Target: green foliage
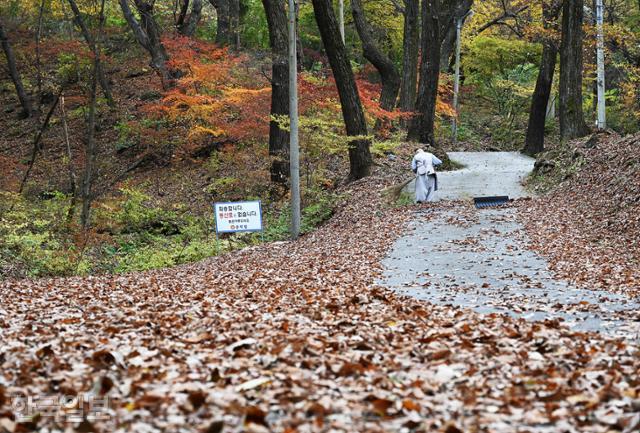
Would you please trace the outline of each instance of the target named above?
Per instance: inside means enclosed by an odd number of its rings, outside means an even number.
[[[90,61],[85,58],[79,58],[75,53],[60,53],[57,58],[56,75],[57,80],[62,84],[73,84],[78,82],[80,78],[88,75],[91,67]]]
[[[7,193],[0,193],[0,263],[0,276],[59,276],[109,272],[121,273],[167,267],[200,260],[218,254],[218,248],[225,250],[242,247],[260,242],[262,235],[242,233],[225,236],[220,244],[215,243],[211,215],[195,216],[181,206],[165,209],[153,204],[149,196],[139,189],[128,187],[121,189],[122,198],[115,202],[104,202],[95,206],[92,232],[83,233],[73,222],[66,223],[71,198],[60,193],[54,193],[47,200],[29,201],[19,195]],[[324,190],[307,190],[301,228],[303,233],[312,231],[332,215],[337,198]],[[265,240],[282,240],[289,237],[289,211],[273,207],[265,216]]]
[[[520,40],[505,39],[491,36],[477,36],[468,43],[462,61],[462,65],[469,79],[475,83],[480,83],[490,81],[496,77],[507,78],[514,69],[521,65],[533,63],[538,65],[541,54],[541,49],[539,45]]]
[[[305,193],[304,201],[308,204],[302,209],[301,222],[301,233],[305,234],[314,230],[332,216],[339,198],[331,193],[321,190],[310,190]],[[265,215],[265,224],[264,238],[268,241],[278,241],[290,238],[290,230],[291,212],[289,208],[284,208],[276,212],[270,212]]]
[[[269,36],[267,22],[263,6],[261,0],[243,0],[246,13],[243,19],[241,41],[242,39],[244,45],[255,48],[265,49],[269,48]]]
[[[505,149],[511,149],[521,146],[526,126],[527,113],[537,77],[541,47],[521,40],[506,39],[490,36],[477,36],[468,42],[463,60],[466,79],[464,84],[473,86],[475,92],[466,98],[465,103],[473,108],[473,113],[466,113],[463,106],[458,127],[458,140],[462,142],[470,141],[475,149],[479,150],[487,148],[487,138],[492,142],[491,147]],[[449,126],[445,125],[448,134],[450,131]]]
[[[116,123],[114,127],[118,134],[118,139],[115,144],[115,150],[120,151],[136,146],[139,142],[139,133],[136,133],[130,122],[125,121],[121,121]]]
[[[0,246],[0,276],[6,276],[25,275],[31,277],[51,275],[64,275],[76,272],[80,265],[77,250],[66,242],[61,235],[66,228],[64,223],[68,209],[68,198],[62,194],[54,194],[52,198],[38,201],[35,205],[29,202],[19,195],[6,192],[0,192]]]

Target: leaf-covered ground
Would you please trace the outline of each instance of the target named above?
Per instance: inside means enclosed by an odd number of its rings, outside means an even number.
[[[553,270],[561,277],[573,281],[578,285],[627,293],[636,296],[640,295],[640,134],[623,138],[616,135],[604,135],[580,142],[575,143],[572,158],[580,167],[579,171],[550,194],[523,205],[520,213],[533,243],[533,247],[549,258]]]
[[[533,323],[497,315],[482,316],[400,297],[373,286],[380,261],[414,210],[384,206],[376,193],[384,186],[378,177],[350,185],[349,197],[327,225],[297,242],[270,244],[174,269],[109,277],[5,282],[0,284],[0,430],[18,431],[33,429],[64,430],[73,409],[69,403],[66,413],[46,414],[18,422],[20,406],[12,396],[75,395],[108,396],[107,420],[89,419],[73,427],[81,431],[190,432],[366,432],[581,431],[635,431],[640,424],[640,350],[625,342],[569,331],[555,322]]]

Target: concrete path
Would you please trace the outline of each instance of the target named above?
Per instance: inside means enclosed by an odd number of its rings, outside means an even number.
[[[464,165],[463,169],[454,171],[438,173],[439,189],[436,195],[437,200],[463,199],[478,196],[507,195],[513,198],[529,196],[521,184],[523,178],[532,171],[535,161],[534,159],[523,155],[518,152],[451,152],[447,154],[451,159]],[[406,191],[413,194],[415,190],[415,181],[408,185]]]
[[[418,208],[407,234],[397,240],[391,253],[383,262],[384,270],[380,283],[403,294],[437,304],[472,309],[479,313],[502,313],[531,320],[558,319],[574,330],[603,332],[609,335],[640,341],[640,303],[624,296],[602,291],[585,290],[556,279],[549,270],[546,261],[528,248],[526,235],[516,218],[516,208],[498,208],[478,210],[469,205],[462,204],[455,206],[440,206]],[[467,155],[453,154],[457,161],[483,161],[484,178],[479,171],[469,167],[455,175],[441,178],[443,192],[447,191],[446,179],[456,179],[455,189],[451,188],[443,197],[465,198],[475,195],[524,195],[520,182],[525,167],[501,170],[506,159],[520,159],[511,155],[496,154],[496,167],[492,167],[490,155],[471,154]],[[478,185],[488,185],[493,189],[485,193]]]

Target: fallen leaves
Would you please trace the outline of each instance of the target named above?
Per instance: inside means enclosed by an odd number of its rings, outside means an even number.
[[[550,259],[552,268],[560,277],[574,282],[581,287],[596,288],[640,297],[640,134],[623,137],[599,135],[597,140],[583,140],[572,143],[576,146],[574,153],[585,159],[581,168],[551,193],[520,204],[520,217],[525,224],[532,240],[532,247]]]
[[[408,210],[383,207],[373,192],[385,186],[377,177],[349,185],[354,194],[325,226],[297,241],[263,246],[172,269],[108,277],[2,282],[0,290],[3,318],[0,330],[0,423],[5,430],[22,428],[11,400],[15,395],[45,396],[70,391],[109,399],[100,419],[88,417],[82,427],[98,431],[181,432],[363,432],[588,431],[633,429],[638,408],[640,354],[633,344],[582,333],[574,333],[556,323],[532,323],[495,314],[484,316],[401,297],[373,285],[382,258],[405,225]],[[36,429],[78,428],[81,423],[44,416],[32,421]],[[582,401],[569,401],[568,396],[598,396],[588,413]]]

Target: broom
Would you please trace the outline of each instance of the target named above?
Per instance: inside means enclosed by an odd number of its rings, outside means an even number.
[[[409,183],[415,179],[413,175],[412,177],[406,180],[399,184],[386,188],[382,191],[382,195],[387,198],[388,202],[394,202],[398,200],[403,190]]]

